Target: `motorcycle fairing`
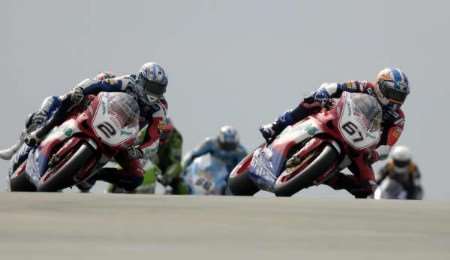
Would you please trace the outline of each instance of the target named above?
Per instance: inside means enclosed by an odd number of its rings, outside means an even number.
[[[124,99],[128,98],[132,99],[132,97],[126,94],[122,95],[126,95],[118,98],[116,96],[112,96],[111,93],[103,92],[99,94],[99,102],[96,106],[95,112],[93,116],[92,124],[92,128],[97,136],[101,138],[102,142],[112,147],[117,147],[129,142],[131,137],[135,136],[139,131],[139,124],[137,119],[133,122],[129,123],[125,123],[120,121],[122,115],[117,115],[113,105],[111,105],[111,100],[115,98],[119,99],[120,98]],[[117,92],[113,94],[118,95]],[[133,140],[134,143],[134,137]]]
[[[262,190],[272,191],[276,180],[283,170],[289,152],[292,147],[318,134],[323,133],[318,124],[313,118],[309,117],[308,120],[302,121],[288,127],[268,146],[259,148],[255,151],[249,169],[250,173],[250,177]]]
[[[383,180],[383,181],[377,188],[374,193],[374,199],[398,199],[403,200],[407,199],[407,192],[400,182],[390,178],[387,178]]]
[[[102,154],[109,156],[113,156],[117,150],[134,143],[136,135],[139,130],[139,124],[138,120],[139,112],[139,107],[132,97],[124,93],[100,93],[97,97],[93,97],[89,106],[85,111],[76,116],[74,115],[59,126],[54,128],[41,143],[38,147],[32,148],[26,160],[25,172],[36,186],[43,180],[55,172],[48,171],[49,163],[52,163],[52,158],[64,158],[71,151],[75,151],[77,146],[83,138],[82,136],[87,137],[87,143],[97,150],[97,148],[101,150]],[[82,179],[88,176],[90,170],[96,166],[97,159],[91,161],[73,178],[78,179]],[[96,130],[110,134],[112,130],[117,138],[107,139],[95,135]],[[100,127],[97,129],[94,128],[95,119],[99,120],[103,119],[102,123],[106,128]],[[108,115],[102,113],[103,117],[96,117],[92,115],[101,109]],[[122,127],[111,129],[114,126],[120,125]],[[74,135],[81,133],[80,138]],[[59,160],[54,160],[57,165]],[[112,122],[106,121],[108,118]],[[56,153],[54,149],[58,149]]]
[[[16,168],[21,166],[19,165],[24,163],[23,162],[27,160],[29,153],[32,148],[24,143],[16,153],[15,153],[10,161],[10,166],[8,172],[8,173],[10,177],[14,175],[17,171],[18,169]]]
[[[191,194],[206,195],[213,194],[218,195],[222,195],[225,189],[227,182],[228,172],[225,163],[218,159],[210,155],[205,155],[195,159],[191,165],[186,169],[186,174],[184,178],[189,187]]]
[[[347,143],[357,150],[363,150],[367,148],[376,146],[379,142],[381,135],[381,131],[378,131],[379,125],[374,129],[370,126],[365,114],[360,108],[363,106],[368,107],[375,111],[379,110],[381,114],[381,109],[376,101],[372,99],[368,99],[363,96],[360,97],[354,93],[351,95],[345,94],[344,98],[339,101],[342,112],[339,119],[338,128],[340,133]],[[358,94],[361,95],[365,94]]]
[[[49,157],[54,147],[59,144],[71,137],[75,134],[80,132],[80,130],[75,120],[76,119],[70,119],[59,126],[54,128],[38,147],[32,149],[29,154],[27,159],[26,168],[26,172],[30,178],[31,181],[36,185],[38,185],[40,179],[46,171],[48,167]]]

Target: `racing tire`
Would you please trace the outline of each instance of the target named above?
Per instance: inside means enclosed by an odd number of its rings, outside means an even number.
[[[333,146],[326,144],[317,154],[315,158],[313,158],[312,162],[294,176],[288,180],[284,182],[280,181],[281,176],[286,172],[286,170],[282,173],[275,183],[274,192],[276,196],[291,196],[299,191],[312,185],[314,180],[315,180],[321,176],[335,164],[339,156],[339,154]]]
[[[82,144],[72,156],[54,173],[48,179],[43,182],[40,182],[37,188],[37,191],[42,192],[55,192],[60,190],[71,186],[75,184],[74,177],[82,167],[88,163],[91,158],[95,155],[95,151],[90,145],[86,144]]]
[[[13,192],[20,192],[18,191],[25,192],[34,192],[36,191],[36,187],[28,178],[27,174],[24,171],[23,173],[15,177],[9,179],[10,191]]]
[[[250,179],[249,175],[249,171],[245,172],[235,176],[230,176],[228,182],[228,187],[232,195],[243,196],[252,196],[257,192],[260,190],[252,180]]]

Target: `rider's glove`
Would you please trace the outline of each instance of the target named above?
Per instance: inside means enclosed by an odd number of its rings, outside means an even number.
[[[75,104],[79,104],[83,101],[84,97],[83,88],[79,87],[76,87],[68,94],[72,103]]]
[[[325,106],[327,104],[331,97],[327,90],[324,88],[319,88],[314,94],[314,100],[319,103],[322,105],[320,106]]]
[[[47,116],[43,114],[39,113],[35,113],[32,117],[31,122],[32,125],[38,126],[42,124],[47,120]]]
[[[128,151],[128,155],[133,159],[142,159],[144,156],[144,152],[139,148],[134,146],[130,146],[132,147],[129,147],[127,151]]]
[[[34,113],[28,121],[27,120],[26,126],[26,130],[27,132],[31,132],[35,130],[41,126],[47,119],[46,115],[39,113]]]
[[[95,76],[95,80],[104,80],[113,78],[116,76],[111,72],[102,72],[100,73]]]
[[[260,127],[259,130],[261,133],[263,137],[266,141],[268,143],[272,141],[272,140],[276,135],[276,133],[274,129],[272,124],[268,124]]]

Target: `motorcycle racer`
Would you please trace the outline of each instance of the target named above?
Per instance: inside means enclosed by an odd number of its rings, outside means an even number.
[[[376,177],[376,181],[379,186],[384,180],[388,179],[392,179],[396,181],[401,184],[406,192],[406,199],[412,199],[419,200],[423,198],[423,191],[420,179],[421,179],[421,175],[417,165],[412,161],[412,156],[410,151],[408,147],[402,146],[395,146],[392,150],[391,154],[391,158],[383,168],[379,172]]]
[[[31,148],[30,146],[24,145],[25,137],[40,127],[46,122],[51,119],[53,115],[59,108],[64,97],[65,96],[49,96],[43,100],[39,110],[28,115],[25,122],[25,127],[20,134],[19,141],[15,144],[9,148],[0,151],[0,158],[4,160],[12,160],[12,168],[14,168],[21,163],[27,158]],[[116,76],[109,72],[101,72],[95,76],[95,80],[103,80],[109,78],[113,78]]]
[[[140,108],[140,123],[141,127],[148,125],[148,135],[151,137],[143,144],[139,148],[135,147],[126,151],[122,151],[115,158],[118,163],[122,166],[122,169],[112,168],[104,168],[98,171],[95,176],[95,180],[101,180],[113,183],[129,191],[133,190],[142,183],[144,171],[139,161],[143,154],[142,149],[146,149],[152,147],[157,147],[159,143],[160,130],[164,126],[166,118],[167,103],[163,95],[166,91],[168,81],[166,73],[162,67],[158,64],[149,62],[143,65],[138,74],[134,74],[116,77],[106,73],[100,75],[94,79],[87,79],[78,84],[72,91],[58,99],[53,99],[51,108],[55,107],[50,119],[46,121],[36,130],[29,134],[25,138],[25,142],[31,146],[38,144],[52,128],[60,124],[66,117],[67,113],[78,107],[85,100],[85,96],[98,94],[100,92],[124,92],[134,97]]]
[[[240,144],[239,137],[237,130],[231,126],[227,126],[220,127],[219,135],[215,138],[208,138],[191,152],[187,154],[183,161],[184,168],[188,167],[194,160],[195,158],[199,157],[208,153],[215,157],[220,159],[226,164],[228,172],[231,172],[234,167],[246,156],[247,152],[245,148]]]
[[[171,119],[168,118],[165,126],[161,134],[161,141],[157,151],[145,150],[144,155],[141,161],[145,172],[143,183],[135,189],[137,193],[154,193],[157,181],[166,187],[166,191],[170,191],[171,194],[179,195],[188,193],[188,188],[181,177],[182,173],[181,159],[182,153],[182,144],[183,140],[181,134],[173,124]],[[140,132],[137,143],[145,143],[145,140],[148,138],[147,129],[143,128]],[[122,192],[113,185],[107,190],[110,192]]]
[[[364,81],[351,81],[340,83],[325,83],[321,85],[319,89],[306,98],[296,107],[282,114],[275,122],[261,127],[260,132],[267,142],[270,142],[288,126],[293,124],[305,118],[310,115],[318,112],[328,103],[331,98],[339,98],[343,92],[356,92],[368,94],[376,97],[383,110],[383,118],[382,123],[383,133],[377,149],[373,150],[367,157],[367,166],[361,163],[355,164],[348,168],[355,174],[352,176],[340,173],[326,184],[335,189],[346,189],[356,197],[366,197],[372,193],[375,185],[371,164],[379,160],[386,159],[391,148],[398,140],[404,128],[405,116],[401,108],[409,92],[409,82],[406,74],[397,68],[385,68],[378,73],[375,83]]]

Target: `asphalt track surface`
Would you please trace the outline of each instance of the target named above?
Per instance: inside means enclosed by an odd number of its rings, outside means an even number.
[[[419,259],[450,259],[450,202],[418,202],[355,200],[305,199],[300,197],[288,198],[271,198],[211,197],[140,195],[59,193],[55,194],[0,193],[0,259],[210,259]]]

